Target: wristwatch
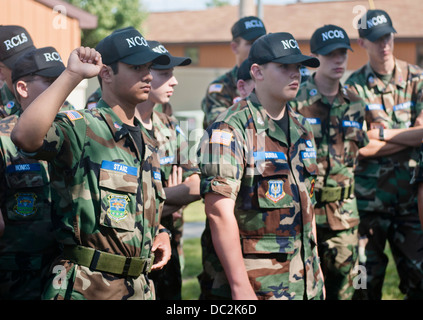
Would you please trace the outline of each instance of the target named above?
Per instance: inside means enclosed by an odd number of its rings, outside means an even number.
[[[385,140],[384,137],[384,127],[382,126],[380,127],[379,128],[379,139],[380,141],[384,141]]]
[[[162,228],[160,229],[159,229],[158,233],[161,234],[159,233],[166,232],[168,234],[169,238],[169,240],[172,240],[172,235],[170,231],[166,228]]]

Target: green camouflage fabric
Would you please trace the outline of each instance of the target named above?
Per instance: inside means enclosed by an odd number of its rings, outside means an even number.
[[[201,175],[201,194],[214,192],[235,200],[235,215],[239,227],[240,239],[244,260],[250,281],[259,299],[321,299],[323,282],[320,276],[316,242],[312,232],[315,200],[313,189],[317,173],[316,153],[312,130],[307,120],[287,107],[289,122],[289,136],[272,120],[268,116],[253,92],[246,100],[242,100],[219,117],[213,125],[209,127],[200,144],[198,152]],[[202,298],[216,297],[231,298],[230,289],[221,266],[211,244],[210,232],[206,229],[202,238],[203,252],[203,273],[199,276],[202,289]]]
[[[79,245],[122,256],[129,257],[149,258],[154,238],[157,231],[165,195],[163,190],[156,142],[149,137],[140,124],[145,150],[139,150],[129,133],[115,113],[104,101],[100,101],[97,109],[60,112],[46,136],[43,147],[31,157],[49,161],[51,165],[52,196],[54,209],[52,219],[58,241],[64,245]],[[94,299],[98,300],[125,299],[154,299],[154,287],[143,272],[139,277],[122,276],[98,271],[74,263],[62,256],[52,263],[53,273],[42,299]]]
[[[187,138],[175,118],[161,112],[153,111],[152,116],[153,129],[155,138],[158,142],[159,148],[159,154],[162,182],[165,187],[167,187],[173,165],[177,165],[183,169],[183,180],[192,175],[200,173],[197,165],[192,162],[189,158],[189,147]],[[172,215],[161,218],[161,224],[172,233],[171,247],[172,251],[171,260],[166,264],[162,270],[153,271],[150,276],[155,285],[157,300],[181,300],[182,278],[182,266],[180,261],[182,250],[183,218],[174,219]]]
[[[0,300],[39,300],[49,273],[50,263],[54,256],[58,254],[58,245],[54,236],[51,220],[51,194],[48,168],[48,164],[44,161],[39,161],[22,157],[11,140],[10,135],[18,119],[16,114],[0,120],[0,206],[5,222],[5,232],[0,241]]]
[[[358,245],[357,226],[359,222],[359,215],[355,196],[353,192],[348,198],[331,201],[322,201],[318,195],[326,188],[342,188],[354,186],[354,170],[357,164],[359,148],[363,147],[368,144],[368,137],[363,128],[365,105],[362,99],[339,84],[339,90],[332,103],[318,91],[313,75],[310,79],[302,84],[295,100],[290,102],[291,106],[308,120],[313,130],[317,151],[318,174],[315,186],[316,198],[317,202],[315,208],[318,233],[325,236],[318,238],[318,248],[324,274],[327,299],[348,300],[352,298],[354,291],[352,273],[358,262]],[[355,229],[353,236],[343,237],[344,233],[348,235],[353,231],[347,229]],[[341,239],[345,241],[336,241]]]
[[[402,249],[393,251],[401,282],[401,290],[410,297],[416,294],[421,295],[423,288],[423,273],[422,269],[423,255],[421,248],[423,241],[423,234],[419,227],[417,208],[417,189],[410,182],[418,157],[418,148],[409,148],[390,156],[360,160],[355,172],[356,182],[355,190],[360,217],[359,233],[366,244],[365,253],[359,260],[366,267],[367,275],[367,298],[372,299],[381,299],[381,285],[388,260],[383,252],[386,240]],[[422,70],[418,67],[396,59],[394,72],[391,79],[387,85],[375,74],[368,63],[352,74],[346,82],[366,103],[365,123],[368,129],[374,129],[382,126],[387,129],[408,128],[412,126],[423,108],[422,97]],[[414,221],[415,225],[409,225],[410,221]],[[403,226],[403,220],[408,222]]]
[[[98,103],[102,96],[102,91],[100,87],[90,95],[87,100],[85,107],[85,109],[89,109],[96,108]]]
[[[19,103],[13,93],[11,92],[6,83],[4,83],[2,87],[0,89],[0,104],[1,108],[0,113],[0,118],[4,118],[11,115],[18,113],[21,111],[21,107]]]
[[[204,113],[203,128],[206,129],[215,121],[219,114],[225,111],[241,98],[237,88],[237,81],[238,65],[233,68],[210,83],[205,96],[202,101],[201,108]]]

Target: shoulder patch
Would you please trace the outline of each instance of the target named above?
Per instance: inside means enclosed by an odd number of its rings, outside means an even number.
[[[209,86],[208,93],[219,92],[219,93],[221,92],[223,88],[223,84],[221,84],[215,83],[217,84],[212,84]]]
[[[226,132],[222,130],[220,130],[214,129],[212,135],[210,139],[210,143],[214,144],[215,143],[220,144],[225,146],[229,146],[232,140],[233,136],[233,134],[229,132]]]
[[[81,119],[83,119],[83,117],[81,113],[75,110],[70,110],[66,111],[60,111],[60,113],[65,114],[68,118],[69,120],[73,121]]]

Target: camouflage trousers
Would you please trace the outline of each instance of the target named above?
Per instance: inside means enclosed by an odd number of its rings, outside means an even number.
[[[93,271],[86,267],[75,264],[67,260],[60,260],[52,264],[52,275],[49,280],[42,296],[42,300],[155,300],[154,284],[143,274],[136,278],[132,277],[123,277],[103,272]]]
[[[409,299],[423,299],[423,234],[417,214],[397,215],[384,212],[363,212],[360,212],[360,223],[359,227],[360,241],[360,251],[365,253],[360,255],[360,264],[365,267],[367,275],[367,290],[357,290],[357,299],[381,300],[382,296],[382,290],[385,273],[388,262],[388,258],[384,252],[386,243],[388,240],[400,279],[400,283],[399,287],[402,293]]]
[[[353,282],[357,272],[356,266],[358,266],[358,228],[354,227],[346,230],[335,231],[325,227],[317,227],[318,252],[321,260],[321,265],[324,276],[326,293],[326,300],[351,300],[355,291]]]

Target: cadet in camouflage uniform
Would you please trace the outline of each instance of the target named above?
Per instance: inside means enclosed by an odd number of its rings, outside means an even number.
[[[340,81],[346,69],[348,58],[347,49],[351,50],[349,38],[344,29],[333,25],[325,25],[314,32],[310,41],[311,52],[319,59],[320,65],[316,72],[301,86],[296,100],[291,102],[293,109],[306,117],[312,127],[317,149],[318,174],[315,185],[316,203],[315,209],[316,217],[318,248],[325,280],[326,296],[328,300],[350,300],[354,294],[353,278],[358,272],[354,269],[358,262],[358,237],[357,233],[359,218],[356,199],[354,195],[354,170],[358,161],[359,148],[364,147],[368,142],[366,132],[362,130],[364,118],[365,106],[362,99],[350,91],[342,87]]]
[[[32,38],[24,27],[13,25],[0,25],[0,79],[4,81],[3,85],[0,89],[0,118],[4,118],[21,110],[20,105],[13,92],[13,86],[11,76],[12,70],[17,59],[27,52],[35,49]]]
[[[267,33],[263,23],[259,18],[252,16],[240,18],[232,27],[231,30],[232,36],[231,49],[235,56],[236,64],[231,70],[214,80],[209,85],[201,106],[204,113],[203,126],[205,130],[217,117],[221,113],[225,111],[239,99],[239,93],[237,89],[237,71],[240,65],[248,56],[252,43],[258,38]]]
[[[256,85],[255,90],[247,99],[240,101],[219,117],[208,129],[201,142],[198,152],[201,175],[201,192],[205,199],[205,206],[212,237],[207,238],[215,248],[215,256],[211,254],[204,267],[211,279],[208,295],[202,298],[263,299],[321,299],[323,284],[316,244],[314,205],[315,201],[313,190],[317,172],[316,154],[312,130],[307,120],[284,105],[296,96],[300,82],[300,64],[312,67],[320,65],[318,59],[302,55],[297,43],[290,33],[272,33],[258,39],[252,46],[249,57],[253,63],[251,70]]]
[[[417,147],[420,146],[422,137],[419,116],[423,108],[422,97],[422,69],[395,58],[393,52],[395,30],[388,14],[382,10],[370,10],[358,21],[359,45],[368,52],[369,62],[350,76],[346,83],[366,101],[365,119],[370,143],[360,150],[360,160],[356,172],[356,184],[355,189],[360,217],[359,233],[361,238],[360,245],[366,253],[359,258],[367,273],[367,290],[355,291],[365,298],[381,299],[381,292],[388,259],[383,251],[387,240],[390,245],[400,278],[400,290],[410,298],[423,298],[423,236],[417,213],[416,187],[410,184],[411,175],[416,164],[417,156]]]
[[[17,113],[0,120],[0,207],[5,217],[6,226],[4,236],[0,242],[0,299],[13,300],[39,300],[49,273],[50,263],[59,252],[59,246],[54,236],[51,218],[51,188],[47,162],[26,158],[19,154],[15,146],[10,139],[10,135],[19,117]],[[64,64],[60,61],[46,59],[45,55],[59,54],[53,47],[30,50],[18,59],[12,72],[12,81],[16,89],[17,98],[23,110],[61,74],[65,68]]]
[[[178,82],[173,74],[174,66],[185,66],[191,64],[191,59],[186,57],[176,57],[171,55],[163,45],[156,41],[147,41],[154,52],[169,55],[170,63],[166,65],[152,65],[151,72],[153,79],[151,83],[152,88],[148,100],[137,105],[136,116],[149,132],[151,137],[157,139],[159,146],[159,154],[162,182],[165,187],[166,200],[161,220],[161,224],[171,232],[171,245],[172,251],[171,260],[163,269],[152,272],[150,276],[155,285],[157,299],[164,300],[180,300],[182,285],[182,265],[180,259],[183,259],[182,244],[183,220],[181,206],[200,199],[199,187],[200,183],[199,170],[189,159],[188,141],[175,118],[157,110],[156,106],[170,105],[169,101]],[[175,187],[174,183],[176,166],[181,169],[180,184]]]
[[[170,257],[170,242],[167,234],[159,231],[160,215],[164,198],[156,142],[151,139],[134,116],[136,104],[147,99],[150,89],[151,76],[148,70],[153,62],[167,64],[170,58],[152,51],[140,33],[132,27],[118,30],[102,40],[97,46],[97,50],[81,47],[71,53],[66,70],[39,98],[32,103],[21,117],[12,132],[12,141],[22,150],[32,157],[48,160],[51,165],[52,197],[54,208],[52,219],[58,241],[64,246],[63,253],[52,263],[52,275],[43,295],[43,299],[154,299],[154,291],[147,275],[153,263],[151,253],[155,254],[153,269],[163,267]],[[60,112],[55,118],[61,104],[80,81],[100,74],[104,96],[98,109]]]

